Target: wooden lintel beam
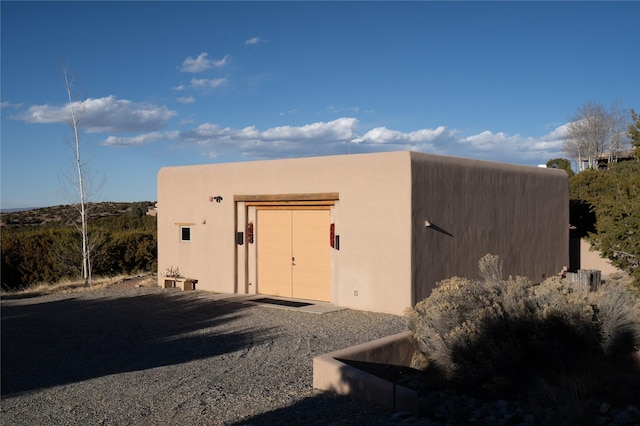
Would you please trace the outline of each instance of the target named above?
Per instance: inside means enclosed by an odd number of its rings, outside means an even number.
[[[269,194],[247,195],[234,195],[234,201],[239,202],[294,202],[317,201],[334,201],[339,200],[339,192],[328,192],[326,193],[312,193],[290,194]]]

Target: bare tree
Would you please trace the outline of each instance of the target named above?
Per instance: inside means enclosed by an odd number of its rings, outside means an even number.
[[[618,102],[614,103],[609,111],[600,104],[589,102],[579,108],[576,115],[569,124],[563,147],[565,153],[573,158],[577,163],[579,172],[585,169],[585,161],[587,168],[597,168],[598,158],[607,153],[608,161],[615,162],[617,153],[628,145],[628,138],[626,132],[628,128],[628,115]]]
[[[631,123],[630,118],[631,115],[629,110],[623,108],[620,102],[616,101],[612,106],[610,111],[611,123],[611,135],[608,148],[608,152],[609,156],[608,161],[609,163],[616,162],[619,153],[630,148],[630,141],[628,133],[628,130]]]
[[[72,136],[70,147],[73,153],[73,161],[75,172],[75,176],[69,175],[65,175],[66,179],[75,189],[76,201],[73,205],[77,210],[80,216],[80,225],[79,229],[81,234],[82,268],[82,275],[85,287],[91,286],[92,279],[91,268],[91,260],[88,231],[87,192],[86,187],[87,183],[85,173],[85,165],[81,151],[82,146],[80,138],[79,127],[79,103],[73,101],[73,87],[75,80],[75,75],[70,75],[68,65],[63,65],[62,72],[68,100],[68,106],[70,117],[69,125],[71,130]]]
[[[564,149],[567,154],[572,156],[577,162],[579,171],[584,170],[584,160],[588,161],[588,168],[595,168],[598,156],[605,151],[606,136],[609,128],[608,115],[603,106],[595,103],[587,103],[579,109],[577,114],[571,121],[568,126],[567,136],[564,143]]]

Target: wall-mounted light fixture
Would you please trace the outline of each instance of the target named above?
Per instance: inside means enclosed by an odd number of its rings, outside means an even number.
[[[450,237],[454,237],[453,234],[442,228],[436,224],[431,222],[430,220],[426,219],[424,222],[424,226],[430,230],[431,231],[424,231],[426,232],[430,232],[434,231],[448,236]]]
[[[223,197],[219,195],[215,196],[210,196],[209,199],[210,202],[217,201],[215,202],[220,203],[223,199]]]

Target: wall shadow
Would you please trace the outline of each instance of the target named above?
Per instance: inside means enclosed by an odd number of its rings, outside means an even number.
[[[272,339],[275,331],[267,328],[233,329],[224,325],[242,318],[246,305],[200,298],[196,295],[177,292],[164,292],[130,297],[114,297],[91,299],[74,296],[61,300],[46,302],[36,298],[11,301],[2,300],[1,319],[1,372],[1,396],[6,397],[12,394],[76,382],[112,374],[143,370],[161,366],[173,365],[232,352],[258,344],[268,338]]]
[[[444,229],[433,223],[430,223],[428,229],[430,229],[448,236],[453,238],[455,236]]]
[[[577,238],[582,238],[587,236],[588,234],[596,231],[596,216],[594,210],[594,206],[584,200],[570,199],[570,225],[574,227],[574,233]]]
[[[357,401],[347,396],[341,396],[331,392],[325,392],[309,397],[289,406],[260,414],[232,424],[234,426],[288,424],[295,425],[352,425],[356,424],[365,425],[386,424],[391,423],[391,413],[383,408],[372,403]]]

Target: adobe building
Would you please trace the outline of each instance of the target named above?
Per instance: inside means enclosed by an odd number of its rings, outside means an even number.
[[[568,178],[565,171],[449,157],[404,151],[400,152],[331,156],[161,168],[158,178],[158,280],[163,287],[167,270],[179,268],[181,277],[196,279],[198,290],[245,295],[263,295],[328,302],[342,307],[398,314],[428,296],[438,281],[454,276],[478,277],[478,260],[487,253],[498,254],[504,262],[504,276],[521,275],[538,282],[568,266],[569,226]]]

